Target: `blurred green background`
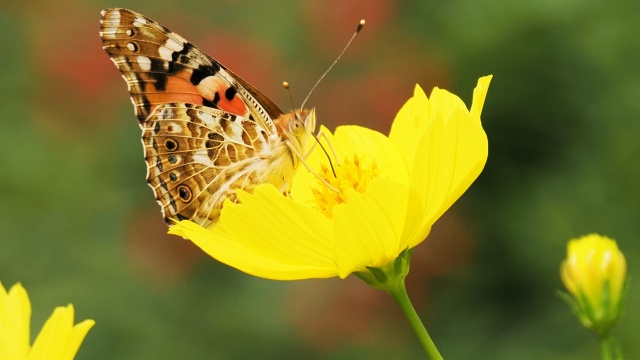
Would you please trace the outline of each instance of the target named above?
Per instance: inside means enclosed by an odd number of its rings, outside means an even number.
[[[361,124],[387,133],[394,115],[419,82],[427,92],[435,85],[458,93],[468,104],[478,76],[494,74],[482,117],[491,148],[483,175],[438,223],[429,237],[415,252],[407,288],[440,350],[447,359],[599,359],[595,336],[579,326],[555,291],[563,287],[557,273],[568,239],[595,231],[615,238],[627,257],[631,277],[639,278],[640,194],[640,1],[511,1],[259,0],[107,1],[1,1],[0,6],[0,186],[0,279],[7,288],[18,280],[27,288],[33,305],[32,334],[36,333],[56,305],[75,304],[77,321],[90,317],[96,320],[76,359],[410,359],[423,357],[422,350],[400,312],[387,294],[370,289],[357,278],[280,282],[256,279],[217,263],[180,238],[168,236],[151,190],[146,183],[139,129],[122,78],[102,49],[98,34],[100,10],[112,6],[127,7],[147,15],[182,35],[248,80],[286,110],[291,102],[279,83],[289,81],[298,104],[344,44],[362,17],[368,24],[343,59],[312,96],[309,105],[317,107],[319,122],[332,129],[339,124]],[[628,295],[627,313],[615,330],[628,359],[640,359],[640,343],[633,337],[640,332],[640,285],[634,282]]]

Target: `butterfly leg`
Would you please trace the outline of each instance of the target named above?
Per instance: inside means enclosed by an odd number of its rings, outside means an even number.
[[[316,140],[306,153],[305,152],[304,158],[306,159],[313,151],[318,144],[320,144],[320,140],[321,138],[325,140],[332,153],[332,154],[337,165],[339,165],[338,157],[334,147],[333,148],[332,144],[327,136],[320,130],[316,135],[311,134],[315,139]]]
[[[332,152],[336,166],[339,166],[338,156],[329,139],[324,133],[320,130],[317,135],[311,134],[316,141],[309,150],[304,156],[305,160],[309,156],[314,149],[316,145],[320,145],[321,148],[325,154],[329,162],[330,167],[334,177],[337,176],[333,163],[329,154],[325,148],[320,141],[319,138],[322,137],[330,148]]]
[[[303,158],[308,158],[318,144],[318,141],[314,142],[313,142],[312,146],[309,149],[304,155]],[[317,137],[316,138],[317,140]]]
[[[317,143],[319,143],[319,139],[324,139],[326,142],[333,156],[336,166],[339,166],[339,161],[337,153],[331,142],[327,136],[320,130],[316,136],[315,134],[315,136],[318,141],[314,144],[314,148]],[[305,158],[311,153],[311,149],[305,156]]]
[[[301,162],[311,174],[312,174],[322,181],[327,187],[336,192],[339,193],[339,191],[332,186],[329,182],[322,177],[315,171],[314,171],[306,161],[302,154],[287,140],[286,139],[286,143],[294,154],[298,157]]]

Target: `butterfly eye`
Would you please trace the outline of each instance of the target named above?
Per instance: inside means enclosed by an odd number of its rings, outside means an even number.
[[[295,135],[296,136],[300,136],[305,133],[305,127],[303,122],[299,119],[296,118],[291,121],[289,125],[291,133]]]

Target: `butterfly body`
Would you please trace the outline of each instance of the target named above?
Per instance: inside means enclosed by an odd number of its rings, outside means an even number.
[[[152,20],[130,10],[116,8],[103,10],[100,31],[103,47],[125,79],[142,132],[142,139],[147,167],[147,180],[162,208],[165,221],[171,225],[171,219],[189,219],[206,227],[216,223],[225,200],[237,201],[236,189],[249,191],[263,183],[271,183],[283,191],[287,190],[309,139],[315,128],[315,111],[296,110],[286,114],[255,88],[180,36]]]

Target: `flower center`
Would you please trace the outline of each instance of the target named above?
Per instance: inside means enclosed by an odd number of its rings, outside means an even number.
[[[371,181],[381,174],[374,159],[369,162],[361,162],[358,156],[355,154],[352,160],[347,159],[335,168],[336,176],[325,164],[321,164],[319,175],[326,183],[317,178],[317,186],[311,189],[316,201],[317,207],[329,217],[333,217],[333,209],[337,205],[348,201],[348,189],[352,189],[360,193],[365,193]],[[330,184],[331,188],[326,185]]]

